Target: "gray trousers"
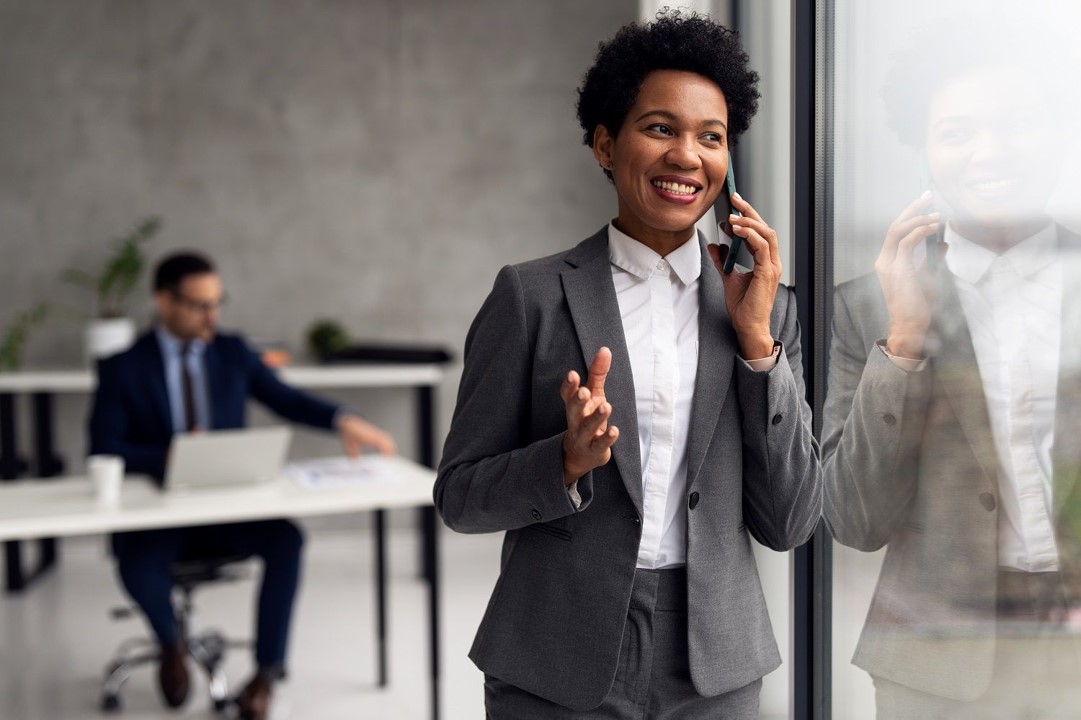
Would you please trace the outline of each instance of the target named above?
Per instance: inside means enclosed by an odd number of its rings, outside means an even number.
[[[679,569],[637,570],[614,683],[601,705],[590,711],[578,712],[531,694],[491,676],[485,676],[485,704],[487,720],[754,720],[758,715],[761,679],[736,690],[711,698],[702,697],[695,690],[690,679],[687,616],[686,570]]]
[[[1028,573],[1001,571],[998,580],[997,614],[998,622],[993,674],[988,691],[974,701],[965,702],[926,693],[873,675],[876,697],[877,720],[1077,720],[1081,715],[1081,646],[1076,630],[1063,622],[1069,612],[1058,573]]]

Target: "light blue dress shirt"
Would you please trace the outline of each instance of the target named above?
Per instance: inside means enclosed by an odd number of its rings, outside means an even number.
[[[212,429],[211,421],[208,390],[203,359],[206,348],[205,342],[197,339],[190,341],[186,357],[181,358],[183,342],[159,325],[155,329],[156,334],[163,357],[166,383],[173,429],[177,433],[186,432],[187,427],[184,407],[181,368],[181,362],[185,362],[193,383],[193,396],[196,418],[196,426],[204,430]]]

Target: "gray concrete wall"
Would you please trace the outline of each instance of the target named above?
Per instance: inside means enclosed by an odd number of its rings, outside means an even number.
[[[308,323],[323,315],[339,319],[357,339],[445,342],[459,356],[439,394],[440,438],[450,423],[465,333],[501,265],[559,251],[597,229],[615,213],[614,195],[581,139],[574,115],[575,89],[600,40],[637,15],[636,1],[516,0],[305,1],[89,0],[1,0],[0,19],[0,324],[39,299],[68,309],[31,339],[27,365],[71,366],[81,359],[81,319],[88,298],[58,278],[67,266],[94,267],[104,259],[112,238],[148,214],[162,215],[165,230],[147,247],[151,261],[178,245],[204,249],[217,259],[231,298],[224,322],[255,337],[279,339],[300,350]],[[409,397],[385,390],[338,394],[398,434],[408,455],[414,446]],[[77,470],[84,446],[85,398],[65,398],[59,404],[61,450]],[[334,452],[333,440],[303,435],[296,449],[300,455]],[[150,314],[149,292],[142,292],[131,311],[144,321]]]

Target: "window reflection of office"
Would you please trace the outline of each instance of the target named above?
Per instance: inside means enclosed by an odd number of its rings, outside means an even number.
[[[1069,618],[1078,601],[1074,512],[1076,360],[1070,335],[1079,311],[1071,289],[1078,280],[1076,210],[1053,197],[1063,184],[1077,186],[1062,128],[1070,116],[1061,73],[1067,67],[1064,47],[1047,34],[1052,24],[1027,19],[993,25],[975,14],[922,18],[899,36],[892,9],[861,13],[841,3],[850,33],[836,38],[838,86],[853,93],[884,85],[883,116],[907,151],[841,99],[833,109],[852,131],[835,139],[835,253],[838,279],[875,272],[840,284],[835,298],[829,387],[823,437],[828,469],[827,519],[839,543],[865,552],[886,548],[882,560],[838,548],[834,605],[834,705],[836,717],[867,717],[877,705],[877,717],[1019,717],[1028,712],[1064,718],[1076,707],[1077,639]],[[843,54],[876,39],[883,50],[868,56],[866,72],[845,70]],[[875,159],[861,155],[873,139],[887,147]],[[849,659],[875,679],[873,692],[864,676],[846,664]],[[928,268],[927,252],[939,261],[937,271]]]

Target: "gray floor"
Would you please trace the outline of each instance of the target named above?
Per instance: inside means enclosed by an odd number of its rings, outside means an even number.
[[[289,679],[277,691],[271,719],[338,720],[427,718],[429,698],[426,587],[416,575],[417,542],[411,530],[390,532],[390,684],[383,690],[375,686],[372,546],[368,530],[323,528],[309,530],[304,582],[292,638]],[[107,658],[123,639],[145,633],[141,620],[110,621],[110,608],[124,603],[100,538],[78,538],[62,543],[62,566],[21,596],[5,597],[0,606],[0,716],[5,720],[98,719],[99,685]],[[442,532],[443,718],[483,718],[482,677],[465,656],[498,571],[499,536],[465,536]],[[247,580],[199,592],[200,627],[220,627],[242,637],[251,627],[254,580],[260,568],[252,562]],[[180,713],[163,710],[157,697],[152,669],[134,675],[124,688],[122,717],[131,720],[171,717],[212,718],[203,685],[198,685]],[[226,666],[230,681],[239,687],[252,671],[249,651],[235,650]]]

